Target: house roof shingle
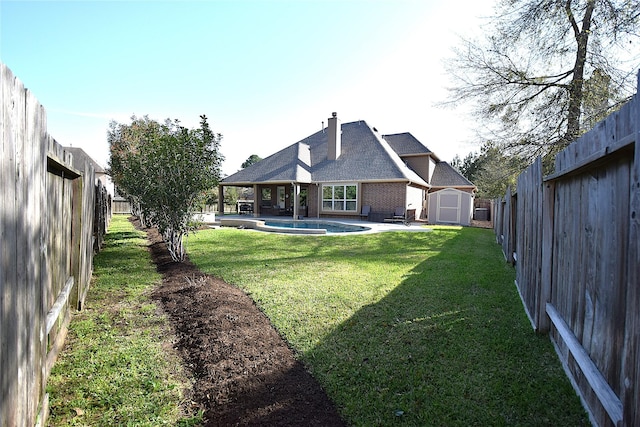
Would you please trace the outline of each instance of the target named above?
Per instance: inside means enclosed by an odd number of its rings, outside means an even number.
[[[73,154],[74,167],[83,171],[84,167],[82,165],[85,159],[89,161],[93,165],[95,173],[100,174],[104,174],[105,172],[104,168],[100,165],[92,158],[81,148],[77,147],[68,146],[63,148]]]
[[[321,130],[296,143],[291,145],[264,159],[223,179],[222,183],[228,185],[252,185],[256,183],[284,183],[394,181],[408,181],[424,187],[457,187],[476,188],[471,182],[445,161],[440,161],[435,154],[408,132],[381,136],[363,120],[341,124],[341,155],[335,160],[328,160],[328,128]],[[401,157],[429,156],[437,162],[429,184],[407,165]]]
[[[324,129],[224,179],[223,184],[240,184],[278,182],[300,182],[381,181],[396,181],[407,180],[419,185],[429,187],[427,183],[404,163],[396,151],[374,130],[364,120],[341,124],[341,133],[342,148],[340,157],[336,160],[328,160],[328,131]]]
[[[305,182],[310,182],[303,179],[298,179],[298,163],[302,163],[299,158],[299,143],[296,143],[254,164],[231,175],[223,180],[223,182],[234,183],[271,182],[290,182],[294,181]],[[304,164],[302,168],[304,171]]]
[[[395,134],[383,135],[383,137],[398,155],[402,156],[417,155],[431,155],[432,157],[436,157],[434,153],[425,146],[410,133],[408,132]]]
[[[475,185],[466,178],[458,171],[448,163],[444,161],[441,161],[436,164],[431,180],[431,185],[435,187],[475,187]]]

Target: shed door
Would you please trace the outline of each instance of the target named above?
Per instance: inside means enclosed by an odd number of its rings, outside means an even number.
[[[436,193],[437,197],[437,222],[450,223],[460,224],[461,200],[461,192],[449,192],[445,190]]]

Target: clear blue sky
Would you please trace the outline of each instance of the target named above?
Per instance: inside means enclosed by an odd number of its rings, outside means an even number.
[[[106,133],[110,119],[127,123],[132,115],[179,119],[188,127],[197,127],[200,114],[206,114],[214,131],[222,133],[223,173],[234,173],[251,154],[267,156],[319,130],[334,110],[343,122],[365,120],[383,133],[411,132],[445,161],[475,150],[471,119],[463,111],[433,107],[445,98],[448,81],[442,63],[462,36],[478,30],[482,16],[491,15],[495,0],[317,0],[108,1],[0,1],[0,58],[31,91],[47,110],[49,132],[59,143],[83,148],[100,163],[106,166],[108,155]]]

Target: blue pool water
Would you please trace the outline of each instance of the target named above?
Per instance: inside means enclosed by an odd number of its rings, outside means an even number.
[[[326,229],[327,233],[342,233],[364,231],[369,230],[368,227],[353,225],[328,222],[308,221],[300,220],[296,221],[292,220],[287,221],[285,220],[275,220],[273,221],[265,221],[265,225],[275,227],[306,229]]]

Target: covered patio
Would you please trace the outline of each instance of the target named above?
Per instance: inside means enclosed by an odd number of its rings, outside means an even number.
[[[292,182],[286,183],[277,183],[263,183],[259,184],[245,183],[235,183],[232,185],[221,183],[218,188],[218,200],[224,200],[224,191],[225,187],[232,187],[253,188],[254,198],[251,214],[256,218],[267,216],[287,217],[295,219],[306,217],[308,216],[308,194],[309,184]],[[224,215],[224,203],[218,203],[218,215]]]

